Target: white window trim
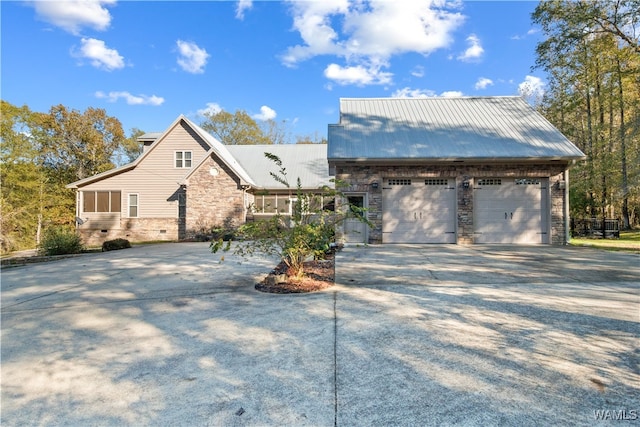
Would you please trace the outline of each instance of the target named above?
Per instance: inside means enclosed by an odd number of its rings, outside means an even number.
[[[140,216],[140,197],[139,193],[128,193],[127,196],[127,217],[130,218],[139,218]],[[135,205],[137,215],[135,216],[131,216],[131,207]],[[133,205],[131,203],[131,196],[135,194],[136,198],[137,204]]]
[[[188,151],[184,151],[178,150],[174,152],[174,168],[179,169],[188,169],[192,167],[193,161],[193,156],[192,151],[186,150]],[[189,153],[189,157],[188,162],[189,160],[190,165],[188,166],[185,165],[186,159],[186,153]],[[177,166],[178,160],[180,160],[182,166]],[[182,155],[181,159],[178,159],[178,152]]]

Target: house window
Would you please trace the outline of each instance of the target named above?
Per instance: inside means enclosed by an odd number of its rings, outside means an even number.
[[[191,168],[192,164],[192,152],[190,151],[176,151],[175,154],[175,167],[178,168]]]
[[[98,212],[102,213],[107,212],[121,212],[121,191],[83,191],[83,212]]]
[[[128,196],[128,216],[131,217],[138,217],[139,197],[140,196],[136,193],[130,193]]]
[[[263,211],[261,212],[268,213],[276,213],[276,196],[264,196],[263,201]]]

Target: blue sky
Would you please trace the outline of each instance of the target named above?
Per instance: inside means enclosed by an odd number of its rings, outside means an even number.
[[[244,109],[257,120],[285,121],[291,135],[326,136],[328,123],[338,123],[339,98],[352,97],[481,96],[540,94],[544,89],[544,74],[531,68],[535,62],[535,47],[541,36],[529,17],[538,3],[526,1],[477,1],[459,2],[404,0],[365,1],[333,0],[289,2],[261,1],[125,1],[107,0],[39,1],[1,1],[1,99],[42,113],[59,104],[82,111],[89,107],[103,108],[121,121],[127,135],[133,127],[149,132],[165,130],[181,113],[200,124],[203,111]]]

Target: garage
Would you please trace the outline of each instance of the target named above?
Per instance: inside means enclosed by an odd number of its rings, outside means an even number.
[[[489,178],[476,180],[474,188],[474,220],[475,230],[474,235],[476,243],[498,243],[533,244],[548,243],[548,215],[544,214],[548,211],[548,180],[535,178]]]
[[[454,243],[464,245],[477,243],[518,244],[566,244],[569,238],[569,169],[587,156],[521,97],[505,97],[413,98],[344,98],[340,100],[340,123],[329,125],[327,155],[330,171],[345,193],[363,194],[367,202],[366,215],[371,224],[366,233],[353,233],[348,224],[336,227],[336,239],[349,242],[355,235],[369,243]]]
[[[382,237],[383,243],[456,243],[456,237],[455,204],[456,200],[455,183],[454,179],[440,178],[433,179],[417,178],[384,178],[382,190],[383,200]]]

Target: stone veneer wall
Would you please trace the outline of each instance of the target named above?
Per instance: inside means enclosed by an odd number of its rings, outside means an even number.
[[[91,223],[90,221],[77,228],[85,245],[90,246],[101,246],[104,241],[120,238],[124,238],[132,242],[157,241],[176,241],[179,239],[178,232],[178,219],[174,218],[122,218],[119,222],[119,226],[105,229],[95,228],[91,228]]]
[[[219,226],[229,221],[235,226],[242,224],[245,220],[244,198],[245,192],[240,186],[240,182],[226,165],[214,156],[208,158],[191,176],[188,183],[186,193],[186,238],[194,237],[196,234],[209,231],[212,227]],[[214,177],[210,172],[210,168],[216,168],[219,173]]]
[[[336,179],[344,181],[347,185],[342,191],[346,193],[353,192],[368,193],[368,217],[375,227],[369,231],[369,243],[382,243],[382,196],[383,178],[452,178],[456,180],[457,196],[457,244],[474,244],[473,188],[475,179],[492,177],[529,178],[545,178],[549,179],[551,243],[557,245],[566,244],[564,213],[564,195],[566,190],[560,189],[556,182],[563,180],[564,164],[528,164],[524,164],[451,165],[414,165],[392,166],[346,164],[336,165]],[[378,188],[373,190],[371,183],[378,182]],[[469,188],[465,189],[463,185],[465,181],[469,181]],[[336,209],[344,209],[339,200]],[[337,230],[337,239],[341,237],[342,230]]]

